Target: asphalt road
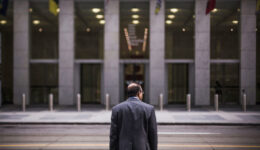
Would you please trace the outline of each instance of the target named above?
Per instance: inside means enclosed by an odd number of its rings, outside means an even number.
[[[91,149],[99,150],[108,149],[109,135],[109,125],[0,125],[0,149],[15,149],[19,150],[24,149],[24,150],[33,149],[60,149],[64,150]],[[201,150],[232,149],[237,150],[260,149],[260,126],[189,126],[158,126],[159,142],[159,149],[164,150],[194,150],[192,149]]]

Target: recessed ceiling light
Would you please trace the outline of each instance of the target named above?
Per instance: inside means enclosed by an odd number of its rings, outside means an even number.
[[[166,24],[172,24],[172,21],[170,20],[166,20]]]
[[[103,17],[103,15],[96,15],[97,20],[98,19],[102,19]]]
[[[174,19],[175,17],[175,15],[168,15],[169,20],[170,19]]]
[[[182,31],[185,32],[187,30],[184,28],[182,28]]]
[[[90,28],[86,28],[86,32],[90,32],[92,30]]]
[[[214,11],[214,13],[218,11],[217,7],[216,9],[215,7],[212,11],[213,13]]]
[[[139,24],[139,21],[137,20],[133,20],[132,23],[135,24]]]
[[[41,32],[44,30],[41,28],[39,28],[38,31]]]
[[[179,10],[176,8],[172,8],[169,10],[173,13],[177,13]]]
[[[56,10],[58,14],[60,12],[60,8],[58,8]]]
[[[240,8],[238,8],[237,11],[240,12]]]
[[[234,24],[238,24],[238,20],[233,20],[232,23]]]
[[[139,12],[139,9],[137,8],[132,8],[131,11],[134,12]]]
[[[33,24],[36,25],[40,24],[40,20],[33,20]]]
[[[235,30],[232,28],[229,30],[232,32]]]
[[[139,15],[132,15],[132,18],[137,19],[139,18]]]
[[[7,23],[7,21],[5,20],[1,20],[0,23],[3,25]]]
[[[29,11],[30,13],[34,11],[33,10],[32,8],[29,8]]]
[[[99,13],[101,11],[100,8],[93,8],[92,11],[94,13]]]
[[[105,24],[105,20],[100,20],[99,23],[101,24]]]

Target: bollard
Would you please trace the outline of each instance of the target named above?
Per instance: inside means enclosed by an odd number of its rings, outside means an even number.
[[[160,111],[163,111],[163,94],[161,93],[159,97],[160,109]]]
[[[25,112],[26,110],[26,96],[23,92],[22,97],[22,111]]]
[[[246,100],[246,94],[243,94],[243,111],[246,112],[247,101]]]
[[[49,94],[49,110],[52,111],[53,111],[53,94],[51,94],[53,93]]]
[[[190,112],[191,110],[191,94],[187,94],[187,111]]]
[[[219,109],[219,98],[218,94],[215,94],[214,98],[215,110],[218,111]]]
[[[81,110],[81,96],[78,92],[77,97],[77,109],[79,113]]]
[[[109,94],[107,92],[106,97],[106,111],[110,110],[109,109],[109,103],[110,105],[109,100]]]

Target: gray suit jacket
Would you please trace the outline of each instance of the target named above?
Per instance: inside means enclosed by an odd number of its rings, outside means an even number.
[[[109,149],[112,150],[157,150],[157,145],[158,141],[157,136],[157,126],[155,112],[154,107],[141,101],[136,97],[129,97],[126,101],[121,103],[117,105],[112,108],[111,124],[110,131],[110,142]]]

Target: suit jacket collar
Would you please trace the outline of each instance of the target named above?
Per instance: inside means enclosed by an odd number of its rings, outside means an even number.
[[[136,97],[130,97],[126,100],[129,101],[141,101],[138,97],[134,96]]]

